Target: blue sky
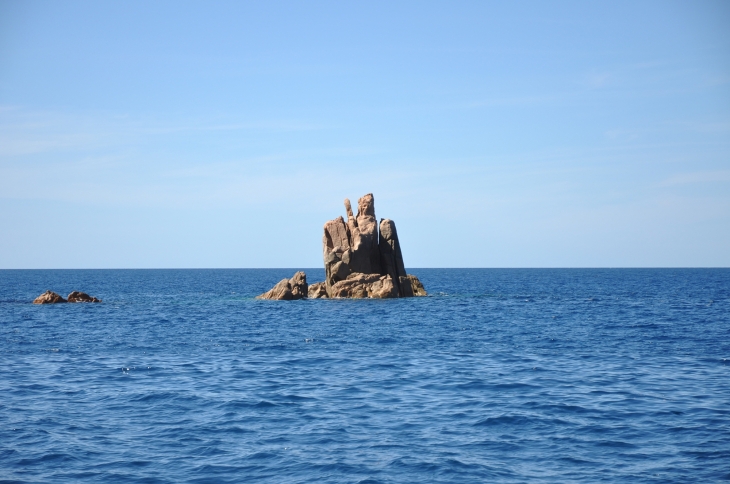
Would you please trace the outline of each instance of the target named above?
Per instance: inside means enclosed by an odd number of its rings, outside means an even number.
[[[407,267],[597,267],[730,266],[730,3],[726,2],[213,2],[0,2],[0,268],[251,267],[320,267],[322,223],[344,213],[342,200],[374,192],[377,216],[396,220]]]

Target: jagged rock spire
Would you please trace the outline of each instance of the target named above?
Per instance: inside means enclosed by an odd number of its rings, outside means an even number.
[[[353,214],[352,207],[349,198],[344,200],[347,222],[341,216],[324,224],[323,249],[326,275],[325,286],[329,297],[342,293],[343,284],[352,284],[352,280],[370,281],[367,277],[354,276],[355,274],[385,276],[390,279],[397,295],[401,297],[414,296],[411,280],[406,273],[395,224],[392,220],[382,219],[379,225],[375,216],[374,196],[370,193],[358,199],[357,214]],[[334,285],[339,283],[338,290],[333,292]],[[363,294],[368,291],[362,290]]]

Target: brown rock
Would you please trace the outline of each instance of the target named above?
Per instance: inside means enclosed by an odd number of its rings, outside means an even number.
[[[374,200],[372,194],[367,194],[358,200],[358,215],[353,215],[352,209],[349,199],[345,199],[344,203],[347,215],[347,222],[341,217],[327,222],[324,227],[323,248],[326,276],[325,280],[327,292],[331,295],[331,289],[334,284],[345,279],[350,273],[381,274],[380,254],[378,246],[378,228],[375,217],[374,206]]]
[[[412,290],[414,296],[426,296],[427,294],[423,285],[418,278],[414,275],[408,274],[407,278],[410,282]]]
[[[341,216],[336,219],[327,222],[324,226],[324,237],[323,239],[324,247],[332,249],[339,246],[345,249],[350,247],[350,238],[347,227],[345,224],[344,220]]]
[[[63,303],[68,302],[58,294],[49,290],[48,290],[36,298],[33,302],[33,304],[48,304]]]
[[[367,298],[367,290],[366,285],[359,281],[355,280],[344,280],[336,283],[331,290],[331,298]]]
[[[408,276],[400,276],[399,281],[400,297],[413,297],[415,296],[411,282]]]
[[[371,298],[376,298],[380,299],[387,298],[397,298],[399,294],[397,288],[394,284],[392,279],[389,275],[381,276],[381,278],[377,281],[373,282],[368,288],[368,296]]]
[[[347,226],[351,235],[358,226],[357,221],[352,211],[350,200],[347,198],[345,198],[344,201],[347,217]]]
[[[91,296],[85,293],[77,291],[72,291],[68,296],[68,302],[71,303],[83,302],[90,303],[97,303],[102,302],[101,300]]]
[[[327,222],[324,226],[323,245],[323,252],[326,276],[325,281],[326,288],[328,295],[333,284],[345,278],[351,272],[349,268],[350,252],[350,235],[349,230],[342,217]]]
[[[392,220],[386,219],[381,219],[380,226],[380,234],[379,249],[381,257],[383,272],[389,275],[397,285],[400,297],[408,297],[413,295],[409,288],[410,283],[404,286],[401,279],[406,277],[406,271],[404,265],[395,224]]]
[[[310,284],[308,290],[308,298],[312,299],[323,298],[327,298],[326,286],[324,282],[317,282],[319,283]]]
[[[257,299],[280,300],[293,300],[305,298],[308,296],[308,288],[306,280],[306,276],[304,272],[299,271],[290,279],[283,279],[267,292],[258,296]]]
[[[292,300],[293,297],[290,284],[288,279],[283,279],[274,286],[274,287],[267,292],[260,295],[256,297],[257,299],[278,300]]]
[[[374,274],[352,273],[345,280],[336,282],[331,289],[331,297],[336,298],[393,298],[398,297],[398,292],[393,283],[392,279],[387,275]]]
[[[373,194],[366,194],[358,200],[358,211],[354,216],[349,199],[345,199],[344,203],[347,215],[347,222],[341,216],[324,224],[323,253],[326,276],[325,281],[325,292],[330,297],[407,297],[426,294],[419,280],[416,285],[406,273],[395,223],[388,219],[382,219],[379,225],[376,221]],[[377,279],[370,280],[371,276]]]
[[[380,254],[378,246],[378,225],[375,217],[374,202],[373,194],[366,194],[358,200],[358,211],[357,216],[353,218],[351,209],[348,209],[348,226],[350,227],[351,235],[352,258],[350,265],[352,272],[356,272],[370,274],[377,274],[381,273],[381,269]],[[349,206],[349,200],[344,201],[347,209]]]
[[[331,272],[333,276],[335,281],[345,280],[350,273],[350,270],[347,264],[342,260],[335,262],[332,266]]]
[[[306,279],[306,274],[302,271],[297,271],[294,275],[289,281],[290,286],[293,297],[293,299],[300,299],[308,297],[308,287]]]

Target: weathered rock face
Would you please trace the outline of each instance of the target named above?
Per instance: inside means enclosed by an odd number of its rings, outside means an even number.
[[[350,231],[352,254],[350,265],[351,271],[366,274],[381,274],[380,254],[378,246],[378,227],[374,207],[374,199],[372,194],[366,194],[358,200],[358,215],[353,216],[349,200],[345,199],[345,206],[348,217],[348,227]]]
[[[291,291],[291,287],[288,279],[283,279],[278,283],[271,289],[267,292],[257,296],[257,299],[280,300],[294,300],[293,295]]]
[[[33,302],[33,304],[48,304],[63,303],[68,302],[58,294],[49,290],[48,290],[36,298]]]
[[[99,303],[103,301],[95,297],[90,296],[84,292],[74,291],[69,294],[67,299],[69,303],[75,303],[79,302],[90,303]]]
[[[412,288],[411,280],[406,276],[400,276],[398,280],[399,286],[399,291],[400,297],[412,297],[416,296]],[[421,295],[426,295],[425,293]]]
[[[358,200],[358,215],[353,215],[350,201],[345,199],[347,222],[341,217],[327,222],[324,227],[323,246],[325,270],[326,274],[325,289],[328,297],[411,297],[415,295],[426,295],[422,285],[418,282],[420,289],[416,291],[411,280],[406,273],[395,224],[392,220],[382,219],[379,226],[376,221],[373,194],[367,194]],[[362,278],[374,276],[379,282],[382,276],[388,276],[388,282],[380,289],[369,288],[376,280],[353,282]],[[394,292],[389,289],[392,285]]]
[[[343,280],[349,275],[350,271],[349,265],[351,257],[350,242],[350,234],[348,228],[341,216],[336,219],[329,221],[324,225],[323,246],[323,250],[325,270],[325,281],[326,291],[329,295],[332,286],[338,281]]]
[[[331,297],[336,298],[392,298],[398,297],[398,292],[389,275],[353,273],[348,276],[347,279],[337,282],[332,288],[331,293]]]
[[[290,284],[292,294],[294,299],[300,299],[308,297],[308,287],[306,279],[306,274],[302,271],[297,271],[294,275],[289,281],[289,286]]]
[[[78,291],[74,291],[69,294],[67,300],[63,298],[58,294],[49,290],[38,297],[32,302],[36,304],[73,303],[81,303],[85,302],[94,303],[98,303],[103,302],[99,299],[88,295],[88,294]]]
[[[409,274],[407,277],[408,281],[410,282],[411,290],[414,296],[426,296],[427,294],[423,285],[418,278],[414,275]]]
[[[314,299],[321,298],[327,298],[326,286],[324,282],[320,282],[309,285],[308,294],[308,298]]]
[[[290,279],[283,279],[267,292],[258,296],[257,299],[282,300],[292,300],[305,298],[308,294],[308,288],[306,280],[306,276],[304,272],[299,271]]]
[[[380,234],[379,249],[381,257],[383,272],[391,276],[392,280],[396,283],[400,297],[409,297],[414,295],[405,288],[401,280],[406,274],[395,224],[392,220],[386,219],[382,219],[380,223]]]

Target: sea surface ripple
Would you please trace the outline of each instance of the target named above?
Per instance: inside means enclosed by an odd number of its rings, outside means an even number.
[[[341,300],[263,301],[252,299],[294,270],[269,270],[74,270],[0,271],[0,481],[5,482],[268,482],[397,483],[414,482],[714,482],[730,480],[730,269],[414,269],[431,296],[397,300]],[[78,289],[103,299],[104,303],[36,306],[29,303],[48,288],[63,295]],[[310,283],[324,278],[322,269],[307,271]]]

